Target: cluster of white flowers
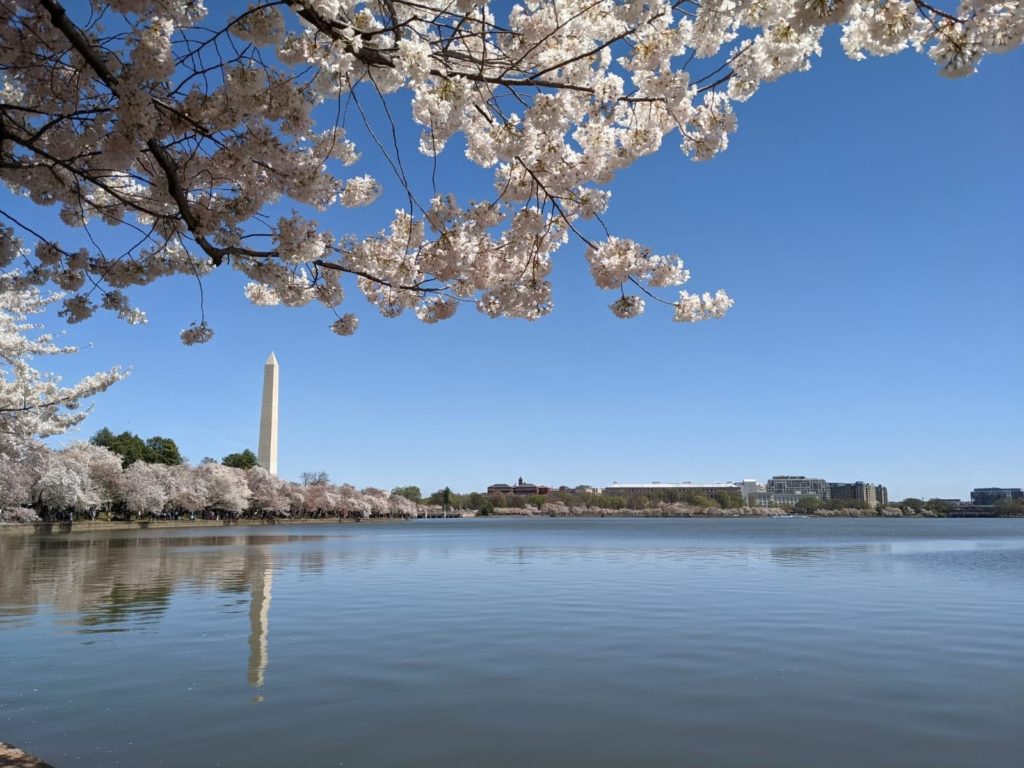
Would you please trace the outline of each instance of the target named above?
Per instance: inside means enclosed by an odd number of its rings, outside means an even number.
[[[608,209],[611,178],[673,137],[686,155],[703,161],[726,149],[738,125],[733,103],[748,100],[766,83],[810,67],[828,27],[839,26],[845,52],[855,59],[914,50],[931,57],[946,76],[970,75],[986,54],[1014,49],[1024,38],[1024,5],[1018,0],[942,0],[942,7],[920,0],[703,0],[700,4],[663,0],[535,0],[511,5],[471,1],[260,0],[234,9],[230,21],[211,23],[200,0],[39,0],[0,7],[0,60],[3,103],[0,178],[10,190],[56,209],[63,224],[79,228],[90,222],[133,227],[142,235],[130,252],[108,258],[91,234],[86,252],[44,239],[29,253],[0,230],[0,270],[22,257],[28,263],[17,287],[51,282],[72,293],[62,311],[71,322],[86,319],[96,307],[89,294],[98,283],[103,305],[133,323],[144,318],[118,291],[180,273],[200,278],[219,265],[231,266],[247,275],[246,295],[256,304],[299,306],[316,299],[333,309],[345,299],[340,280],[349,278],[386,317],[412,311],[426,323],[451,317],[460,300],[488,315],[538,319],[553,308],[549,276],[553,255],[576,235],[585,244],[593,278],[602,289],[619,290],[632,283],[645,290],[682,285],[690,276],[675,257],[655,257],[634,241],[607,234],[590,222]],[[267,211],[284,200],[316,209],[370,205],[381,196],[382,182],[364,173],[345,175],[360,153],[343,128],[343,114],[361,116],[410,201],[381,233],[333,237],[315,220],[294,215],[273,221]],[[454,138],[470,162],[493,172],[493,187],[463,206],[436,188],[444,169],[417,180],[402,165],[400,118],[410,113],[400,90],[411,96],[411,119],[419,128],[418,150],[439,158]],[[732,302],[721,292],[707,300],[686,294],[675,303],[677,321],[719,317]],[[185,344],[202,343],[213,335],[204,321],[181,333]],[[619,317],[636,317],[643,305],[632,299],[610,305]],[[344,336],[356,328],[347,315],[331,327]],[[382,108],[366,111],[360,93]]]
[[[674,319],[678,322],[694,322],[711,318],[721,318],[734,302],[722,290],[713,295],[707,292],[700,295],[692,295],[685,291],[681,291],[678,300],[675,304]]]
[[[358,327],[358,317],[353,314],[349,313],[342,316],[331,325],[332,331],[338,335],[343,336],[349,336],[355,333]]]
[[[204,321],[198,324],[194,323],[188,328],[181,331],[180,336],[183,343],[187,345],[191,345],[205,343],[211,339],[213,335],[213,331]]]
[[[645,303],[643,299],[637,296],[631,295],[627,296],[623,296],[609,306],[615,316],[624,319],[630,319],[638,316],[643,313],[645,307]]]
[[[33,334],[40,326],[25,321],[31,316],[41,314],[52,304],[60,299],[59,295],[43,296],[35,287],[17,287],[19,276],[15,274],[0,275],[0,465],[19,455],[34,436],[46,436],[60,434],[82,421],[89,412],[81,407],[84,400],[103,391],[127,374],[118,369],[89,376],[70,386],[62,386],[59,377],[41,372],[32,365],[34,358],[74,353],[78,348],[56,345],[51,334]]]
[[[381,195],[382,189],[378,182],[369,175],[363,175],[350,178],[346,183],[340,197],[340,202],[347,207],[358,207],[371,204]]]

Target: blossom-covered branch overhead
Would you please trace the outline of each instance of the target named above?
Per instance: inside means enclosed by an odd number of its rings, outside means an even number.
[[[983,55],[1019,46],[1024,35],[1022,3],[969,0],[943,7],[916,0],[542,0],[513,4],[450,0],[277,0],[238,6],[233,17],[215,18],[199,0],[94,0],[65,5],[57,0],[7,0],[0,5],[0,176],[9,189],[57,212],[64,225],[86,229],[88,247],[66,246],[50,227],[27,226],[12,213],[0,210],[0,268],[19,267],[16,289],[53,283],[68,293],[61,314],[76,323],[102,306],[132,323],[145,320],[123,291],[174,273],[201,277],[226,265],[248,277],[245,293],[254,304],[298,306],[317,300],[335,313],[332,329],[344,336],[356,330],[358,319],[342,309],[349,283],[389,318],[410,310],[426,323],[447,319],[465,302],[488,315],[538,319],[553,308],[549,275],[554,253],[572,239],[581,241],[596,285],[617,292],[610,309],[619,317],[637,317],[650,300],[671,305],[674,319],[686,322],[721,316],[733,302],[724,292],[692,294],[681,288],[691,277],[678,256],[653,254],[638,242],[604,230],[612,176],[671,140],[696,161],[724,151],[737,125],[732,103],[749,99],[763,84],[808,68],[829,25],[840,26],[844,51],[855,60],[913,49],[928,54],[950,78],[974,73]],[[469,161],[493,172],[493,186],[472,202],[410,179],[402,163],[396,122],[408,113],[420,129],[418,151],[439,160],[456,136]],[[282,202],[313,210],[370,205],[386,183],[356,168],[361,151],[381,152],[409,200],[381,232],[366,236],[330,232],[311,215],[272,216],[269,209]],[[340,117],[351,112],[366,121],[367,146],[357,147]],[[213,332],[203,316],[181,335],[186,344],[209,340]],[[131,246],[112,249],[106,227],[127,229]]]

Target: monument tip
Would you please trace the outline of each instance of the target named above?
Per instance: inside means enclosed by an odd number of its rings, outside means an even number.
[[[268,365],[272,364],[276,365],[277,361],[276,357],[273,351],[269,355],[265,364]]]

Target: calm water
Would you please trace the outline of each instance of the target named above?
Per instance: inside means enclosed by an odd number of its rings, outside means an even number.
[[[0,739],[16,743],[63,768],[70,766],[560,766],[824,767],[1019,768],[1024,764],[1024,520],[544,520],[432,521],[389,525],[304,526],[0,537]]]

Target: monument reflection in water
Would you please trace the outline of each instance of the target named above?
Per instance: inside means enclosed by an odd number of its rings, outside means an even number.
[[[29,618],[50,608],[59,615],[73,616],[74,632],[87,636],[141,629],[154,625],[166,614],[175,592],[215,592],[230,596],[248,593],[248,683],[258,689],[264,685],[269,657],[268,648],[270,608],[275,567],[274,546],[320,540],[321,536],[253,535],[207,535],[151,537],[123,537],[85,534],[71,537],[0,537],[0,562],[3,566],[3,577],[0,581],[0,630],[29,625]],[[309,558],[298,555],[300,563]]]
[[[250,624],[249,647],[248,682],[255,687],[262,687],[268,662],[269,613],[273,575],[273,569],[269,565],[254,575],[250,585],[250,597],[249,620]]]

